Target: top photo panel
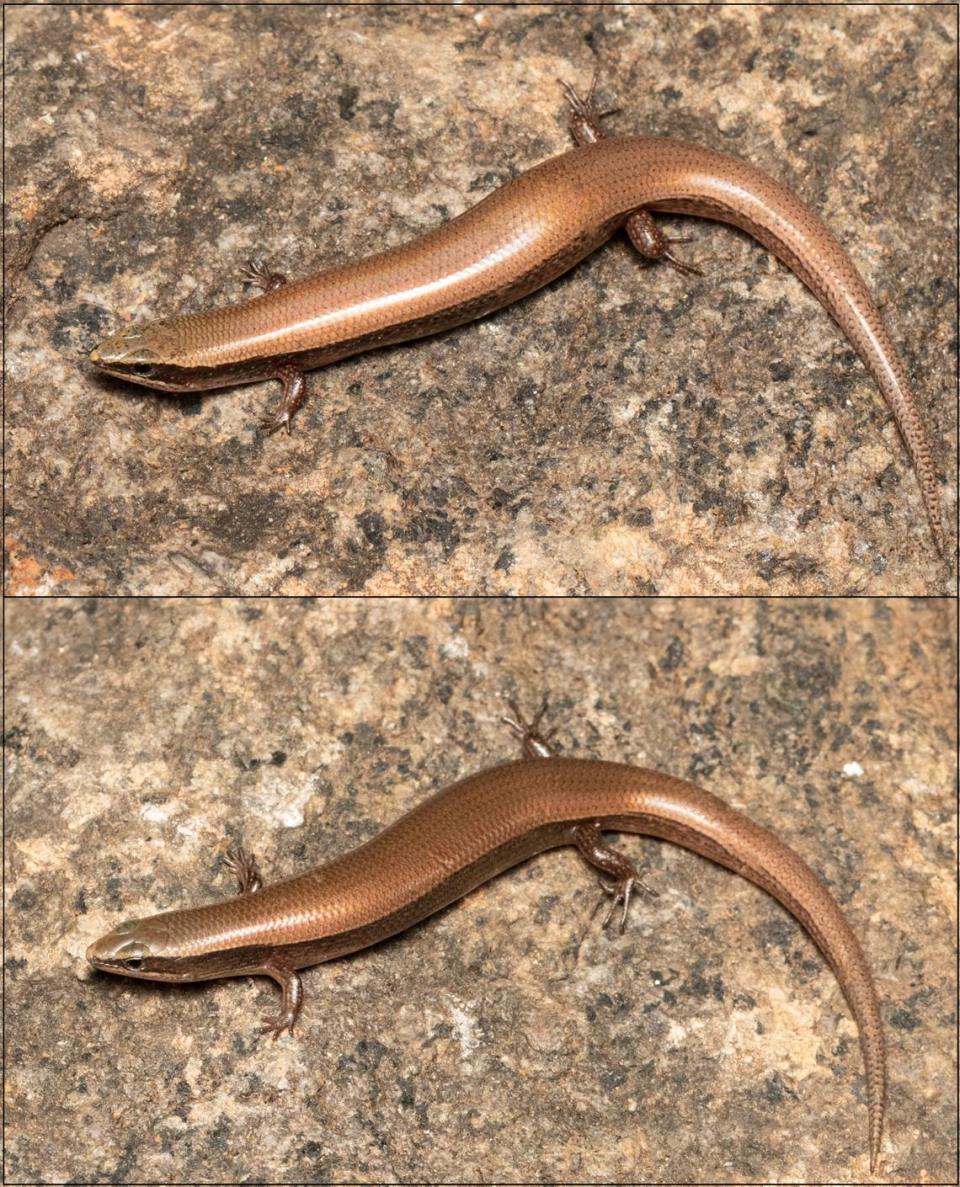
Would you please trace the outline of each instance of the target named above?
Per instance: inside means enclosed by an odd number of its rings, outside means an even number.
[[[49,6],[6,10],[5,592],[12,595],[647,594],[944,594],[956,590],[956,15],[948,8],[597,7]]]

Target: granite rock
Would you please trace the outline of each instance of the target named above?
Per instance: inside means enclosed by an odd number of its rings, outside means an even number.
[[[216,899],[234,890],[220,860],[229,841],[245,841],[270,879],[292,874],[356,846],[445,783],[514,755],[516,745],[498,719],[509,696],[530,708],[549,691],[562,754],[618,759],[692,778],[775,831],[823,877],[861,939],[876,977],[889,1049],[890,1089],[883,1173],[901,1183],[949,1182],[955,1159],[955,735],[953,604],[947,601],[693,600],[19,600],[8,608],[6,958],[6,1182],[782,1181],[849,1182],[868,1178],[863,1073],[855,1026],[833,976],[796,922],[757,887],[674,845],[626,835],[615,843],[642,863],[659,898],[636,901],[624,936],[587,927],[598,888],[572,849],[542,854],[393,941],[305,973],[306,1001],[295,1039],[256,1041],[258,1019],[276,1008],[276,987],[264,978],[170,987],[90,972],[85,946],[123,918]]]
[[[694,240],[681,250],[706,273],[702,279],[643,264],[619,238],[541,293],[464,329],[356,358],[310,376],[311,398],[290,438],[264,438],[256,428],[277,384],[178,398],[95,376],[82,363],[94,343],[127,322],[237,300],[243,262],[258,255],[295,277],[420,235],[569,143],[557,77],[584,85],[598,64],[607,97],[623,106],[610,132],[677,135],[744,156],[794,187],[835,230],[880,298],[926,411],[941,465],[948,522],[955,513],[956,430],[951,361],[955,354],[955,24],[944,7],[763,7],[53,6],[7,10],[7,590],[18,593],[257,594],[392,593],[946,593],[954,584],[933,550],[913,472],[889,411],[853,352],[802,284],[745,235],[700,219],[666,221]]]

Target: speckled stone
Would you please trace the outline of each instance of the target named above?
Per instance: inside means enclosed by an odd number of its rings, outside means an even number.
[[[294,277],[413,238],[569,144],[557,77],[584,84],[600,63],[607,95],[622,105],[611,132],[677,135],[745,156],[793,186],[834,228],[881,299],[927,414],[945,478],[953,483],[956,442],[953,384],[955,289],[955,18],[945,7],[514,8],[510,7],[61,6],[9,8],[6,27],[8,248],[7,459],[9,591],[27,593],[945,593],[954,587],[932,548],[914,476],[888,409],[850,347],[800,283],[746,236],[700,219],[667,222],[694,240],[681,250],[705,271],[702,280],[642,265],[624,241],[615,241],[542,293],[468,328],[350,360],[310,377],[311,398],[291,438],[263,439],[255,425],[277,395],[276,383],[181,398],[88,374],[81,362],[95,341],[129,321],[236,300],[244,260],[261,254]]]
[[[782,1181],[849,1182],[867,1178],[864,1083],[854,1024],[833,976],[797,924],[759,889],[677,846],[629,836],[616,843],[642,862],[659,897],[636,902],[625,936],[586,928],[597,893],[593,876],[570,849],[540,855],[396,940],[305,974],[306,1002],[295,1040],[257,1042],[257,1019],[275,1009],[276,987],[260,978],[175,988],[91,973],[82,956],[89,941],[125,918],[233,893],[219,858],[230,839],[248,843],[269,879],[294,873],[355,846],[448,781],[515,755],[499,716],[510,695],[529,707],[550,691],[561,752],[657,767],[695,780],[780,834],[827,881],[861,939],[876,975],[889,1047],[890,1087],[884,1173],[901,1183],[950,1182],[955,1160],[955,865],[953,604],[947,601],[455,600],[49,600],[20,600],[8,607],[6,1182]]]

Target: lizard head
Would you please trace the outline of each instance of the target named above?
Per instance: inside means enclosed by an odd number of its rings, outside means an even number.
[[[195,979],[186,972],[186,958],[174,946],[167,923],[168,915],[162,914],[141,919],[125,921],[90,945],[86,952],[86,959],[97,969],[142,979],[178,981]]]
[[[88,360],[104,373],[149,387],[169,391],[190,391],[204,385],[196,383],[195,369],[183,365],[181,336],[178,330],[178,318],[138,326],[128,327],[105,339],[90,352]]]

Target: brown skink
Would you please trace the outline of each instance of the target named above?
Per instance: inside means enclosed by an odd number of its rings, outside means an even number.
[[[877,997],[864,953],[832,895],[802,859],[774,835],[706,791],[682,779],[618,763],[553,757],[546,738],[538,731],[543,708],[532,723],[508,722],[523,740],[524,758],[485,770],[441,790],[360,847],[299,876],[263,888],[253,859],[237,850],[229,859],[240,880],[239,897],[123,923],[89,947],[86,958],[99,969],[144,979],[185,982],[248,974],[265,974],[277,980],[283,993],[280,1013],[262,1028],[275,1037],[295,1025],[304,994],[297,970],[342,956],[386,939],[438,911],[501,872],[545,850],[571,844],[610,880],[600,882],[611,903],[605,922],[622,903],[621,931],[633,889],[643,887],[635,864],[603,842],[602,829],[658,836],[704,855],[767,890],[806,928],[835,974],[857,1022],[866,1073],[871,1171],[876,1169],[882,1134],[885,1093],[884,1039]]]
[[[465,213],[405,245],[289,283],[260,264],[251,265],[246,280],[266,290],[251,300],[219,309],[183,315],[123,329],[94,348],[89,359],[109,374],[166,391],[194,391],[274,378],[283,383],[280,405],[262,424],[268,433],[288,424],[306,395],[304,372],[370,349],[442,331],[488,314],[544,286],[584,258],[625,224],[636,247],[649,259],[665,259],[691,272],[672,257],[648,210],[694,214],[732,224],[757,238],[808,286],[839,325],[877,383],[894,416],[910,453],[938,549],[945,549],[935,465],[920,407],[879,311],[856,267],[823,222],[783,185],[741,159],[684,142],[661,138],[604,139],[596,108],[566,88],[572,109],[571,130],[580,147],[548,160],[508,182]]]

